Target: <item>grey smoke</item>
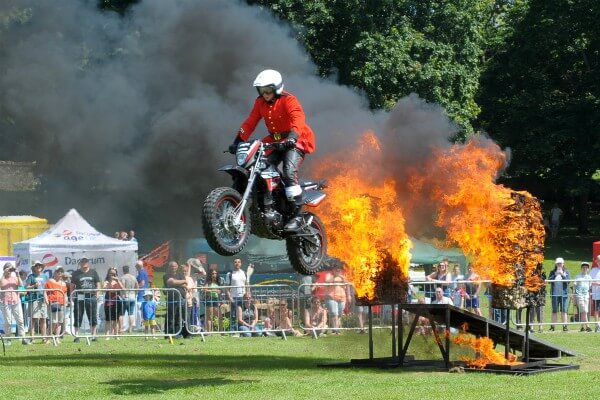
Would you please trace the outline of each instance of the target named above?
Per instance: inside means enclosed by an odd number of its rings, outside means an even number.
[[[293,36],[290,28],[263,10],[236,1],[214,0],[142,0],[125,18],[95,9],[95,1],[51,0],[10,0],[5,8],[30,9],[30,18],[23,24],[12,22],[2,34],[0,65],[0,127],[13,144],[9,150],[4,149],[3,158],[38,161],[42,175],[53,184],[45,187],[36,209],[27,211],[55,220],[70,208],[77,207],[83,216],[106,232],[130,226],[136,227],[142,237],[200,236],[199,217],[203,198],[212,187],[230,184],[227,176],[215,170],[232,159],[223,153],[257,96],[251,84],[258,71],[271,67],[283,72],[286,88],[300,98],[317,138],[317,152],[306,161],[310,165],[326,154],[354,146],[357,137],[370,128],[381,134],[386,157],[378,168],[388,168],[401,180],[407,165],[416,166],[429,156],[432,146],[447,146],[456,129],[439,107],[427,104],[415,95],[402,99],[390,113],[369,111],[365,98],[355,90],[315,76],[316,68]],[[261,124],[254,137],[266,134]],[[4,208],[18,210],[18,204],[9,204]]]

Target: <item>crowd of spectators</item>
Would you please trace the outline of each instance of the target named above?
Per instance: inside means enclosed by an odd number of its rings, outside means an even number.
[[[59,342],[67,332],[72,334],[76,343],[83,335],[93,341],[97,340],[99,324],[105,339],[118,338],[124,334],[189,338],[196,334],[208,335],[215,332],[246,337],[281,335],[310,336],[340,335],[343,329],[354,329],[363,334],[367,307],[356,303],[352,285],[339,267],[326,272],[318,283],[311,277],[304,277],[297,297],[293,292],[264,294],[249,282],[255,268],[250,263],[244,270],[241,259],[233,260],[231,271],[221,274],[214,265],[205,268],[197,258],[190,258],[185,263],[169,262],[159,289],[152,289],[142,260],[137,262],[133,274],[128,266],[111,267],[102,279],[85,258],[81,258],[78,269],[70,275],[60,266],[55,268],[51,277],[43,273],[43,264],[35,260],[29,274],[23,274],[10,263],[5,263],[0,281],[0,307],[4,321],[4,332],[10,332],[14,325],[17,335],[26,346],[39,338],[40,343]],[[591,332],[590,312],[596,324],[595,331],[600,333],[600,282],[600,256],[590,272],[590,263],[581,262],[581,271],[572,280],[563,259],[559,257],[541,289],[539,299],[530,314],[531,328],[537,323],[539,332],[543,329],[546,287],[550,296],[551,312],[550,332],[560,325],[567,332],[569,323],[581,323],[580,331]],[[411,282],[411,300],[418,303],[449,304],[482,315],[480,298],[490,298],[488,287],[469,264],[464,275],[457,264],[449,268],[448,260],[442,260],[423,282]],[[392,312],[390,306],[380,306],[376,312],[381,323]],[[489,317],[502,322],[505,317],[501,311],[489,308]],[[541,279],[546,280],[546,274],[541,263],[535,271]],[[428,332],[426,321],[418,320],[418,332]],[[524,326],[521,314],[517,313],[517,325]],[[85,324],[85,333],[80,332]]]

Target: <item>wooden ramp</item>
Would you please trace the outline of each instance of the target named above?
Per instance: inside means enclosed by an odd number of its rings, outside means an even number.
[[[460,330],[464,323],[468,324],[468,332],[476,336],[486,336],[490,338],[497,344],[506,344],[507,331],[506,326],[495,321],[477,315],[451,305],[419,304],[401,304],[400,307],[404,310],[414,314],[426,317],[433,321],[437,325],[446,325]],[[534,335],[528,334],[529,346],[529,357],[538,359],[547,358],[555,358],[563,356],[575,356],[575,353],[538,338]],[[510,328],[509,331],[508,340],[511,350],[522,352],[525,347],[526,336],[524,331]]]

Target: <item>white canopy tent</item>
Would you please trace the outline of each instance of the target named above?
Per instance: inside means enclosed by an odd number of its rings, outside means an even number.
[[[109,237],[99,232],[88,223],[75,209],[71,209],[68,213],[47,231],[31,239],[13,244],[13,253],[16,258],[17,268],[29,271],[34,260],[40,260],[45,266],[45,271],[52,271],[59,265],[69,272],[75,271],[82,257],[89,258],[92,268],[98,272],[100,279],[104,278],[109,267],[114,266],[120,269],[124,265],[128,265],[133,269],[137,256],[138,244],[134,241],[123,241]]]

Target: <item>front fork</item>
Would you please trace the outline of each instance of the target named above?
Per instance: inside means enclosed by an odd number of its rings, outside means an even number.
[[[240,234],[245,228],[244,224],[242,221],[242,216],[248,202],[249,197],[253,188],[254,183],[257,175],[255,166],[251,167],[250,176],[240,203],[236,208],[233,224]]]

